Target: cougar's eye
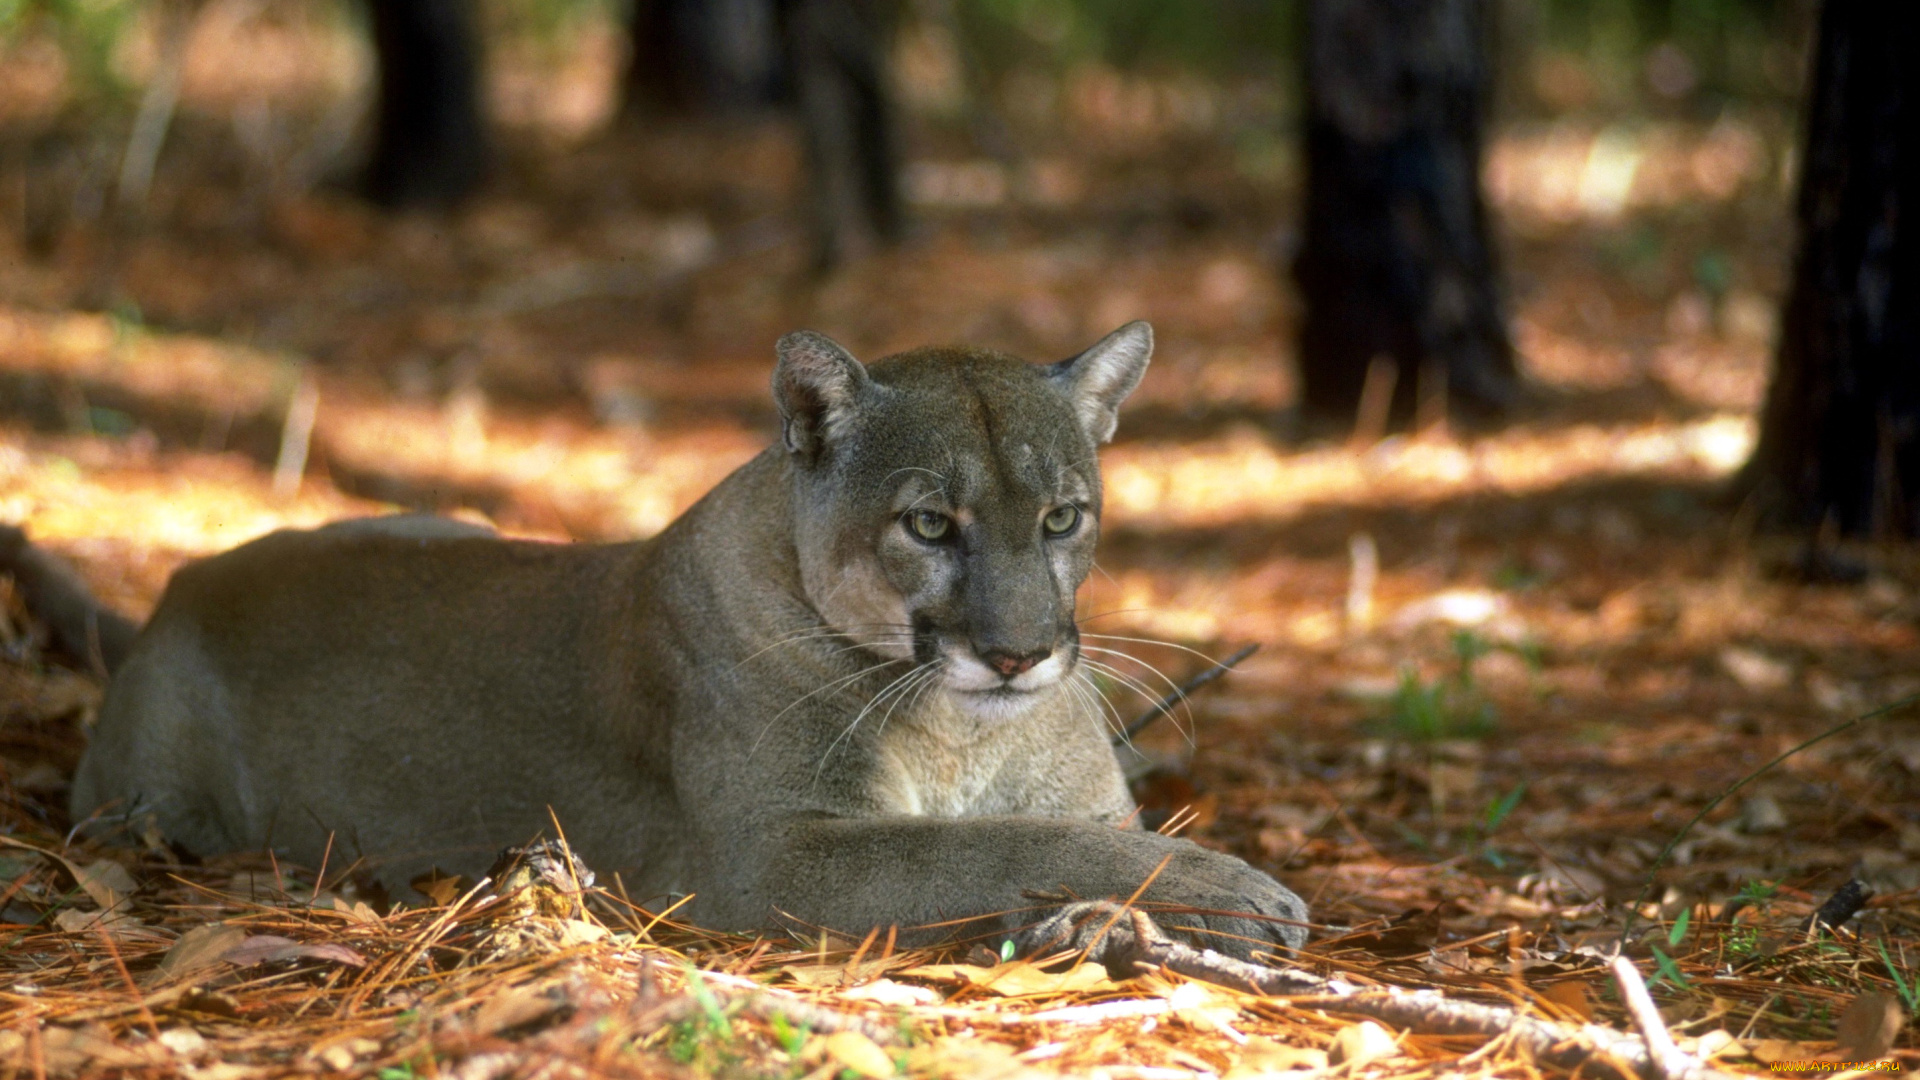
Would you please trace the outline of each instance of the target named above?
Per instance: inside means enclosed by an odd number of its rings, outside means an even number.
[[[910,531],[919,538],[928,542],[936,542],[945,538],[951,530],[951,520],[942,514],[925,510],[917,510],[909,513],[906,517],[906,523]]]
[[[1043,529],[1049,536],[1062,536],[1072,531],[1080,521],[1080,512],[1076,506],[1067,505],[1059,507],[1049,512],[1043,519]]]

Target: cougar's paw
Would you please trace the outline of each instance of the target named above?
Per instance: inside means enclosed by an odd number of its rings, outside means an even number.
[[[1241,959],[1251,959],[1255,953],[1297,948],[1306,942],[1308,909],[1296,894],[1240,859],[1179,840],[1178,847],[1143,896],[1141,905],[1168,936]]]
[[[1028,957],[1051,956],[1085,951],[1087,961],[1103,964],[1114,979],[1123,979],[1139,974],[1133,962],[1146,957],[1146,946],[1167,938],[1150,919],[1115,902],[1102,900],[1071,903],[1063,906],[1039,923],[1023,931],[1015,940],[1020,954]]]
[[[1151,841],[1157,871],[1133,911],[1110,899],[1066,903],[1015,939],[1023,955],[1053,955],[1086,949],[1089,959],[1105,964],[1116,977],[1136,974],[1132,962],[1145,957],[1147,945],[1170,939],[1240,959],[1253,959],[1257,954],[1296,949],[1306,940],[1308,908],[1294,893],[1243,861],[1182,840],[1154,837]]]

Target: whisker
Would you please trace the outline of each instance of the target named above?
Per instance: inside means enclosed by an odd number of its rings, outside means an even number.
[[[870,649],[870,644],[888,644],[887,638],[871,643],[854,642],[834,649],[827,655],[838,656],[850,652]],[[910,643],[910,639],[901,639],[895,643],[905,644]]]
[[[880,663],[863,668],[849,675],[838,678],[803,695],[774,715],[763,728],[749,751],[749,760],[764,740],[765,736],[777,722],[789,712],[811,698],[843,687],[871,673],[896,664],[907,662],[903,660],[886,660]]]
[[[900,689],[904,683],[920,672],[935,665],[939,661],[930,661],[925,664],[918,665],[896,678],[878,693],[857,713],[853,719],[834,739],[823,752],[813,781],[817,784],[826,764],[842,741],[849,739],[866,715],[879,704]]]
[[[912,630],[911,624],[894,622],[851,623],[841,626],[824,623],[802,627],[776,638],[774,643],[820,634],[843,634],[854,631],[881,629],[889,629],[904,632]]]
[[[882,629],[911,630],[910,624],[891,622],[856,623],[839,626],[822,622],[813,625],[803,626],[776,637],[773,643],[820,634],[838,634],[852,631]]]
[[[1092,634],[1083,633],[1082,637],[1090,637],[1103,640],[1112,640],[1168,647],[1185,652],[1204,660],[1211,666],[1218,666],[1221,661],[1196,649],[1166,640],[1116,635]]]
[[[927,690],[940,684],[936,676],[922,681],[920,688],[916,690],[914,700],[907,706],[911,710],[917,706]],[[937,676],[939,668],[935,669],[935,675]]]
[[[1154,696],[1139,682],[1113,666],[1088,658],[1082,657],[1082,666],[1092,671],[1105,676],[1119,683],[1125,689],[1150,699]]]
[[[1083,694],[1093,708],[1099,722],[1107,727],[1124,740],[1129,738],[1124,729],[1124,722],[1118,711],[1100,689],[1084,671],[1076,670],[1073,675],[1080,685]]]
[[[938,665],[929,663],[912,684],[911,695],[906,690],[896,696],[877,726],[877,733],[883,733],[891,717],[897,708],[906,702],[909,713],[914,706],[908,700],[917,701],[921,692],[934,680],[938,673]]]
[[[1139,665],[1166,683],[1171,691],[1177,692],[1180,686],[1156,666],[1136,656],[1121,650],[1088,645],[1082,643],[1080,647],[1083,652],[1091,652],[1118,657]]]
[[[892,638],[909,642],[912,637],[912,628],[903,624],[877,623],[873,624],[858,624],[845,628],[826,626],[809,627],[778,638],[740,661],[734,666],[734,670],[780,646],[808,640],[848,636],[848,631],[869,629],[877,627],[904,627],[879,636],[879,640],[884,641]]]
[[[1071,673],[1060,682],[1062,690],[1071,700],[1075,712],[1084,719],[1090,719],[1087,710],[1087,703],[1081,695],[1073,677],[1075,673]]]
[[[1148,697],[1153,702],[1147,714],[1153,717],[1166,717],[1175,721],[1175,726],[1179,726],[1179,719],[1172,714],[1176,706],[1187,715],[1187,743],[1192,744],[1194,730],[1198,730],[1188,695],[1193,686],[1184,686],[1150,663],[1124,650],[1110,650],[1081,642],[1081,651],[1092,651],[1129,659],[1160,678],[1167,686],[1167,693],[1157,698]],[[1186,646],[1176,646],[1171,642],[1157,642],[1151,638],[1124,638],[1115,634],[1080,634],[1085,638],[1096,638],[1113,642],[1138,642],[1152,646],[1170,646],[1178,650]],[[1224,661],[1213,661],[1206,671],[1222,673],[1246,657],[1251,650],[1239,651]],[[1204,659],[1209,659],[1201,650],[1187,650]],[[1203,682],[1216,676],[1208,676]]]
[[[1140,682],[1110,665],[1083,656],[1082,663],[1095,671],[1105,674],[1118,681],[1151,703],[1156,703],[1161,699]],[[1191,714],[1189,709],[1189,726],[1181,727],[1178,717],[1169,712],[1169,717],[1191,745],[1195,738],[1191,728]]]
[[[1083,674],[1082,678],[1086,680],[1087,693],[1095,698],[1099,706],[1103,710],[1102,715],[1111,728],[1117,729],[1117,735],[1126,746],[1133,749],[1132,736],[1126,729],[1125,717],[1121,715],[1118,709],[1099,689],[1092,681],[1090,677]]]
[[[1132,607],[1134,608],[1113,609],[1078,618],[1077,622],[1084,623],[1098,619],[1111,617],[1115,615],[1153,611],[1153,608],[1143,607]]]
[[[1119,721],[1119,714],[1091,682],[1084,672],[1076,670],[1063,685],[1073,695],[1083,711],[1099,726],[1105,726],[1126,745],[1131,748],[1130,739]]]

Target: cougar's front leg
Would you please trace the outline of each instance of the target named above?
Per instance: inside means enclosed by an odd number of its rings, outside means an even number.
[[[757,890],[774,917],[858,937],[874,927],[898,926],[905,944],[968,936],[1012,936],[1031,949],[1050,945],[1032,936],[1054,914],[1068,901],[1126,900],[1147,884],[1140,897],[1145,904],[1178,906],[1154,914],[1166,933],[1236,956],[1299,946],[1306,937],[1306,906],[1290,891],[1237,858],[1204,849],[1189,841],[1071,819],[1015,817],[945,819],[895,817],[808,819],[787,825]],[[1052,945],[1070,947],[1087,943],[1054,931]]]

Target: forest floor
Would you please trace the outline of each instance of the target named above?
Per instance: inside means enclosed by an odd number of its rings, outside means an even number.
[[[919,223],[908,245],[812,278],[792,207],[798,155],[780,130],[607,136],[564,147],[511,144],[496,185],[460,213],[383,218],[340,196],[263,184],[225,126],[183,115],[142,220],[64,218],[18,196],[0,230],[0,521],[22,523],[117,608],[142,616],[179,564],[272,530],[406,507],[459,513],[532,538],[613,540],[652,534],[772,437],[771,341],[797,326],[828,331],[867,359],[911,344],[963,340],[1053,360],[1133,317],[1153,320],[1160,349],[1106,456],[1106,540],[1082,610],[1101,632],[1138,639],[1136,679],[1154,694],[1247,643],[1262,649],[1140,740],[1158,769],[1140,788],[1149,808],[1277,876],[1311,901],[1317,930],[1300,964],[1321,972],[1626,1026],[1604,962],[1634,912],[1628,945],[1683,1046],[1736,1071],[1878,1046],[1835,1033],[1856,998],[1913,1011],[1920,932],[1920,735],[1911,709],[1858,724],[1766,771],[1661,852],[1709,802],[1792,746],[1920,689],[1920,560],[1910,548],[1845,546],[1808,561],[1808,538],[1769,536],[1721,492],[1751,446],[1788,245],[1775,124],[1728,121],[1643,128],[1626,189],[1608,179],[1609,133],[1573,125],[1504,128],[1489,167],[1530,400],[1514,425],[1488,433],[1429,429],[1357,447],[1301,427],[1290,414],[1287,191],[1251,181],[1209,147],[1087,140],[1019,168],[930,152],[909,176]],[[550,920],[442,891],[381,913],[339,897],[312,869],[69,844],[65,794],[101,684],[43,653],[32,622],[11,602],[0,631],[0,1061],[14,1076],[100,1071],[235,1078],[305,1072],[482,1078],[563,1071],[708,1074],[1191,1077],[1324,1068],[1352,1075],[1535,1074],[1524,1052],[1484,1037],[1407,1035],[1384,1045],[1329,1013],[1159,975],[1113,984],[1096,971],[946,965],[875,942],[748,942],[650,921],[609,900]],[[1859,919],[1832,935],[1801,932],[1812,908],[1856,877],[1875,892]],[[1148,701],[1115,683],[1115,708],[1132,716]],[[1890,1060],[1920,1065],[1904,1033]]]

